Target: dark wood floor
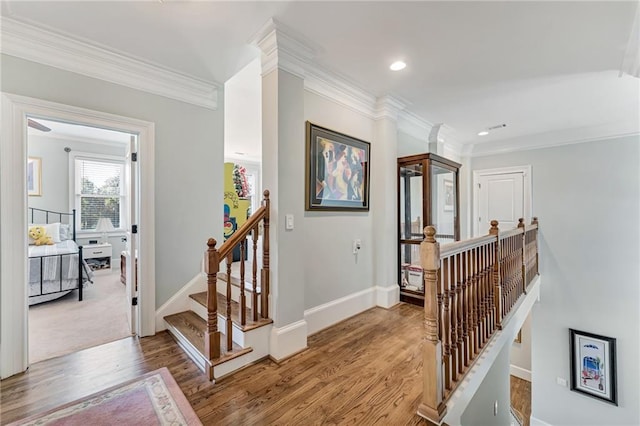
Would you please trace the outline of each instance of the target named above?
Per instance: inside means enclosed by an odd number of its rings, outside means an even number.
[[[258,363],[214,384],[207,381],[205,375],[194,365],[166,332],[142,339],[129,338],[32,365],[28,372],[3,380],[0,384],[0,423],[5,424],[77,399],[164,366],[168,367],[197,414],[205,425],[338,424],[361,424],[408,425],[427,424],[416,415],[422,391],[422,309],[413,305],[401,304],[389,310],[374,308],[308,338],[309,349],[280,364],[267,360]]]

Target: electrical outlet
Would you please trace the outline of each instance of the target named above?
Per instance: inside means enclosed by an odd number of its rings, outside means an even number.
[[[356,255],[361,248],[361,241],[360,239],[357,239],[353,240],[352,249],[352,253]]]

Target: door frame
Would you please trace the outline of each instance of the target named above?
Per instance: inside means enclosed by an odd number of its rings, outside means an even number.
[[[155,335],[155,225],[154,202],[154,154],[155,136],[154,123],[68,105],[2,92],[0,163],[0,339],[0,377],[4,378],[25,371],[28,366],[28,340],[27,241],[26,237],[28,200],[26,186],[27,140],[27,116],[47,118],[138,134],[139,138],[138,150],[140,185],[140,221],[145,225],[139,227],[139,282],[145,282],[139,288],[138,302],[140,307],[137,335],[142,336]]]
[[[472,235],[476,237],[484,235],[478,228],[479,209],[478,182],[481,177],[504,174],[519,173],[523,173],[523,190],[525,223],[529,223],[532,218],[532,183],[531,179],[532,169],[532,165],[524,165],[522,166],[517,166],[477,170],[473,170],[473,196]]]

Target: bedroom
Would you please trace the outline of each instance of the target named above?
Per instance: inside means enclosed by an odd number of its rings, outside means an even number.
[[[72,352],[129,336],[132,329],[127,313],[129,307],[125,277],[121,277],[121,253],[128,253],[127,234],[129,180],[125,172],[126,156],[131,134],[54,121],[34,117],[29,120],[27,173],[29,229],[36,225],[44,225],[54,244],[36,246],[30,238],[29,253],[29,359],[31,363]],[[78,247],[82,247],[83,268],[79,268]],[[85,284],[78,288],[78,269],[82,269],[81,279]],[[57,255],[61,246],[66,247],[66,255]],[[46,211],[72,214],[53,214]]]

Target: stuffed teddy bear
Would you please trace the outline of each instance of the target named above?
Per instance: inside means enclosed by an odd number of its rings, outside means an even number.
[[[29,229],[29,236],[35,241],[35,245],[39,246],[42,245],[54,245],[52,238],[46,234],[45,228],[41,226],[34,226]]]

